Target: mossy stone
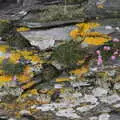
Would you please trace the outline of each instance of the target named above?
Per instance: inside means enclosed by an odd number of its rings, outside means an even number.
[[[29,48],[31,47],[31,45],[27,39],[20,34],[20,33],[16,31],[16,26],[15,28],[14,23],[10,22],[11,21],[0,20],[0,35],[3,39],[3,40],[7,42],[10,46],[15,47],[20,49]]]

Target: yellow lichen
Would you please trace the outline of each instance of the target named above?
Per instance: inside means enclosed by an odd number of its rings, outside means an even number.
[[[8,82],[12,80],[12,76],[5,75],[1,75],[3,76],[0,76],[0,83]]]
[[[30,80],[31,77],[28,75],[27,76],[23,74],[22,75],[18,75],[17,77],[19,82],[24,82]]]
[[[89,31],[93,28],[98,27],[101,25],[97,23],[82,23],[80,24],[75,25],[78,27],[78,28],[71,31],[70,34],[71,37],[76,40],[78,37],[82,37],[83,41],[84,42],[88,44],[95,45],[100,45],[104,44],[104,43],[109,41],[110,40],[112,39],[108,36],[102,33],[97,32],[93,32]]]
[[[79,30],[77,29],[75,29],[70,32],[70,36],[74,39],[76,39],[77,38],[79,34]]]
[[[69,81],[71,79],[66,77],[60,77],[62,78],[58,78],[57,77],[56,82],[60,82]]]
[[[12,53],[10,57],[10,60],[14,63],[16,63],[20,58],[20,54],[18,53]]]
[[[76,63],[78,64],[82,64],[86,61],[84,60],[80,60]]]
[[[88,67],[86,66],[85,66],[81,67],[81,68],[70,71],[70,73],[76,75],[80,76],[87,72],[88,72]]]
[[[98,27],[101,25],[97,23],[93,23],[91,22],[89,23],[83,23],[75,25],[79,28],[80,32],[81,31],[85,33],[85,32],[89,32],[89,30],[93,28]]]
[[[36,89],[32,89],[32,90],[28,92],[33,95],[38,95],[39,94],[37,90]]]
[[[11,63],[12,62],[14,64],[16,64],[19,60],[21,57],[22,55],[26,60],[30,60],[32,63],[39,64],[41,65],[43,62],[43,61],[37,54],[33,54],[37,51],[32,50],[28,51],[29,50],[12,50],[10,49],[9,51],[10,53],[9,59]],[[29,81],[33,76],[33,71],[31,70],[31,66],[27,65],[25,65],[24,70],[20,75],[15,75],[17,76],[17,80],[22,83]],[[2,63],[5,58],[7,51],[7,49],[9,49],[9,46],[5,45],[1,45],[0,47],[0,51],[5,54],[1,55],[3,56],[0,56],[0,64],[2,64]],[[0,79],[0,83],[1,81],[5,82],[4,81],[6,82],[12,80],[12,76],[13,78],[12,74],[11,76],[4,75],[4,72],[1,68],[0,71],[0,76],[1,74]],[[32,85],[33,83],[31,82],[27,84],[24,86],[26,88]]]
[[[25,27],[21,27],[16,29],[18,33],[19,32],[23,32],[28,31],[31,29],[26,27]]]
[[[74,39],[75,39],[79,36],[83,36],[81,37],[87,36],[88,32],[89,34],[90,29],[92,29],[92,28],[100,26],[99,24],[95,23],[83,23],[75,25],[78,27],[70,32],[70,36]],[[95,34],[96,34],[96,33],[95,32]]]
[[[30,88],[33,84],[34,86],[34,83],[36,82],[32,81],[23,86],[21,87],[24,89]]]
[[[92,45],[103,45],[104,43],[109,41],[109,39],[100,37],[87,37],[84,39],[84,43],[86,43]]]
[[[8,45],[0,45],[0,52],[4,52],[4,54],[9,47]]]

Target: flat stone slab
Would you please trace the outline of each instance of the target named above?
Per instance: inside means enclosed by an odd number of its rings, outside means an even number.
[[[32,31],[34,30],[26,32],[21,32],[21,34],[29,40],[31,44],[37,46],[41,49],[43,50],[48,48],[50,47],[54,47],[56,41],[57,42],[68,40],[70,39],[69,32],[76,27],[72,26],[67,26],[65,27],[61,27],[49,29],[43,30],[38,30]]]

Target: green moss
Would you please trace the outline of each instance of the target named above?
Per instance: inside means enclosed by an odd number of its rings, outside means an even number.
[[[30,19],[33,23],[33,21],[36,22],[41,22],[45,23],[46,22],[59,21],[74,20],[78,19],[77,20],[81,19],[81,15],[82,16],[84,15],[83,10],[79,4],[79,6],[69,5],[66,6],[62,5],[53,5],[49,6],[45,7],[47,8],[42,8],[38,11],[35,12],[34,10],[33,13],[30,14],[33,14],[33,17],[36,13],[37,17],[36,19],[35,17]],[[27,22],[27,19],[26,20]],[[28,20],[29,22],[29,19]]]
[[[13,23],[8,21],[8,22],[4,20],[0,20],[0,35],[10,46],[20,48],[21,49],[31,47],[31,45],[28,40],[19,33],[16,31],[16,28]]]
[[[2,70],[3,70],[5,74],[10,75],[17,75],[23,73],[24,69],[25,66],[23,64],[19,63],[13,64],[15,63],[13,63],[8,60],[7,60],[3,62],[1,66],[2,66]]]
[[[82,43],[78,42],[70,41],[71,42],[66,42],[66,43],[61,45],[54,49],[56,50],[53,51],[52,58],[53,60],[57,60],[58,62],[63,64],[67,66],[71,66],[71,67],[75,65],[78,61],[79,60],[83,60],[86,54],[86,50],[82,49],[81,50],[80,44]]]
[[[4,20],[0,20],[0,36],[1,36],[6,33],[10,31],[9,30],[13,27],[9,24],[9,21]]]

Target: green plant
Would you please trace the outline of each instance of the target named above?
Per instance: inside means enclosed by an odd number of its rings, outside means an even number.
[[[54,49],[53,53],[52,54],[52,58],[53,60],[57,60],[58,62],[63,64],[67,66],[73,66],[80,60],[84,59],[85,54],[86,56],[86,51],[82,49],[81,48],[80,46],[81,42],[70,41],[66,42],[67,43],[61,45]]]

